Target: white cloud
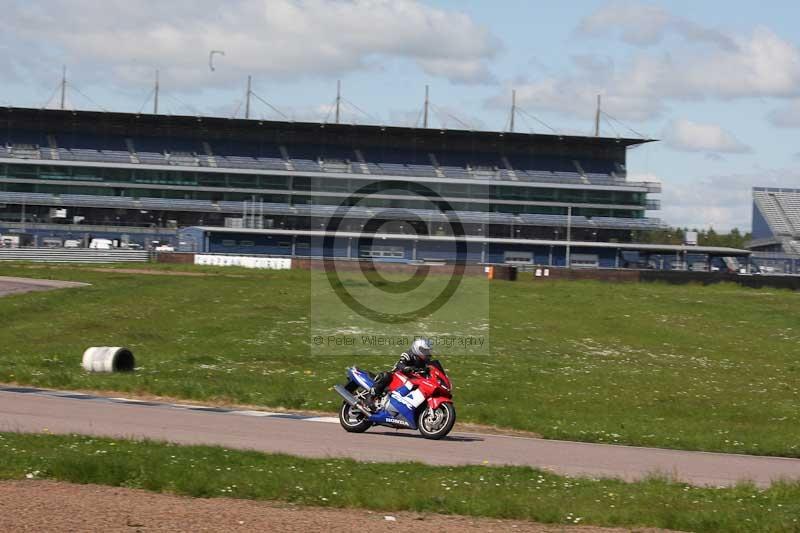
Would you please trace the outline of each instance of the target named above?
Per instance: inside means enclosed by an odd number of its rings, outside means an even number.
[[[666,144],[675,150],[693,152],[728,153],[743,153],[750,152],[751,148],[741,142],[728,132],[718,125],[694,122],[684,119],[680,119],[669,122],[663,134]]]
[[[641,121],[657,118],[674,102],[708,99],[731,99],[756,97],[779,98],[800,97],[800,48],[767,28],[758,26],[749,33],[724,33],[718,30],[704,27],[670,13],[661,8],[636,2],[625,1],[610,4],[583,20],[577,30],[578,34],[605,35],[619,31],[623,41],[644,46],[659,43],[669,35],[679,36],[681,40],[660,51],[636,50],[619,62],[596,54],[573,57],[571,67],[561,74],[550,74],[531,82],[515,83],[520,105],[527,108],[552,111],[578,118],[589,118],[594,112],[596,94],[603,94],[604,108],[612,115],[624,120]],[[504,107],[507,98],[506,94],[499,94],[487,102],[493,107]]]
[[[768,121],[774,126],[782,128],[800,128],[800,98],[798,98],[781,107],[772,110],[767,116]]]
[[[790,187],[800,181],[800,169],[762,169],[744,173],[693,178],[687,181],[665,183],[662,198],[662,212],[658,215],[670,225],[693,228],[704,228],[713,227],[718,230],[727,231],[735,227],[745,231],[750,231],[752,218],[752,186]]]
[[[496,108],[504,108],[508,106],[508,96],[511,88],[516,89],[518,104],[524,108],[534,110],[552,111],[565,115],[585,119],[593,117],[596,109],[596,99],[598,94],[603,96],[602,108],[611,115],[622,120],[643,121],[657,116],[663,112],[664,108],[663,102],[655,96],[655,88],[648,86],[656,81],[650,76],[644,76],[644,70],[637,72],[630,68],[617,69],[612,62],[600,67],[600,61],[592,62],[585,56],[573,59],[574,71],[562,76],[543,78],[539,80],[509,84],[503,90],[488,101],[488,106]]]
[[[498,39],[464,13],[430,7],[413,0],[230,0],[222,3],[203,0],[140,1],[106,0],[101,5],[93,0],[52,0],[38,3],[16,3],[3,9],[15,37],[11,56],[20,58],[16,65],[22,70],[30,50],[37,50],[58,64],[63,61],[95,79],[130,84],[150,84],[153,69],[160,66],[164,80],[174,87],[225,86],[249,73],[273,79],[295,79],[304,77],[340,75],[352,71],[376,68],[389,59],[409,60],[430,76],[441,76],[460,83],[483,83],[491,80],[488,63],[502,47]],[[217,57],[215,73],[208,68],[208,55],[210,50],[225,50],[225,57]]]
[[[659,43],[670,33],[675,33],[690,41],[715,43],[723,47],[732,48],[734,44],[730,37],[717,30],[704,27],[687,19],[671,14],[662,7],[629,0],[609,2],[590,15],[582,19],[576,31],[577,34],[605,35],[618,33],[621,39],[626,43],[638,46],[651,46]]]

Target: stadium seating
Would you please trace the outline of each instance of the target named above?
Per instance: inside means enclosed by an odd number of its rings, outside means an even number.
[[[254,170],[294,170],[302,172],[329,172],[415,177],[438,177],[503,181],[508,180],[541,183],[557,183],[647,187],[649,192],[660,192],[660,186],[625,181],[625,167],[606,160],[584,160],[579,162],[553,156],[501,156],[497,154],[456,152],[430,153],[408,149],[386,148],[353,149],[332,145],[298,144],[280,145],[268,142],[229,141],[203,141],[179,138],[146,136],[130,138],[120,136],[77,133],[50,135],[21,130],[10,130],[6,136],[6,143],[0,146],[0,157],[74,161],[89,161],[126,164],[136,163],[150,165],[234,168]]]
[[[753,191],[754,202],[776,236],[800,236],[800,190],[771,189],[767,188],[758,188]]]
[[[343,216],[347,218],[370,219],[374,217],[390,220],[406,220],[416,218],[427,221],[441,221],[480,224],[567,227],[567,215],[520,214],[468,211],[453,211],[443,212],[431,209],[370,208],[359,206],[346,208],[330,205],[294,205],[264,202],[256,205],[258,212],[267,215],[291,215],[305,217],[325,217]],[[218,212],[237,214],[244,212],[244,202],[224,201],[215,202],[204,200],[84,195],[79,194],[61,195],[42,193],[21,193],[0,191],[0,203],[34,203],[42,205],[86,207],[141,209],[172,211]],[[641,230],[663,228],[662,223],[658,219],[594,217],[590,219],[582,216],[572,216],[568,223],[573,227],[633,230]]]

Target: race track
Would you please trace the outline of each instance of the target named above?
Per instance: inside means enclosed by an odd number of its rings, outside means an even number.
[[[108,398],[72,393],[0,386],[0,431],[72,433],[123,438],[149,438],[184,444],[206,444],[315,457],[347,457],[359,460],[388,462],[415,461],[436,465],[519,465],[543,468],[559,474],[575,476],[612,477],[635,480],[653,473],[662,473],[695,485],[727,486],[743,480],[750,480],[763,487],[778,479],[800,480],[800,460],[794,459],[669,450],[571,442],[469,433],[454,433],[444,441],[427,441],[413,432],[374,428],[363,434],[349,434],[343,431],[335,418],[233,410]]]

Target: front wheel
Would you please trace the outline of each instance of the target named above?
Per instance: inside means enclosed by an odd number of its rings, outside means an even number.
[[[449,402],[444,402],[435,409],[431,409],[429,405],[419,413],[418,420],[418,427],[422,436],[428,439],[438,440],[446,436],[452,429],[456,419],[456,412],[453,404]]]

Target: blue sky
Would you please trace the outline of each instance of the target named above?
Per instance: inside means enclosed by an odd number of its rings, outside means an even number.
[[[411,125],[419,118],[425,84],[430,84],[435,126],[460,127],[459,120],[476,129],[504,129],[507,124],[511,88],[516,88],[521,109],[562,133],[591,133],[595,94],[602,93],[608,118],[603,121],[602,134],[630,136],[635,131],[661,140],[629,152],[629,172],[633,178],[658,179],[663,183],[662,211],[649,213],[674,225],[750,229],[750,188],[755,185],[800,187],[800,39],[797,32],[798,8],[794,2],[702,2],[580,1],[553,3],[523,1],[303,0],[173,0],[169,2],[114,0],[46,0],[36,3],[0,0],[0,11],[9,15],[0,22],[0,105],[43,107],[56,89],[62,63],[67,65],[70,84],[68,107],[125,111],[145,110],[155,68],[160,70],[162,81],[161,111],[177,114],[241,115],[246,74],[254,75],[254,90],[292,119],[323,120],[335,95],[336,79],[342,79],[344,97],[369,115],[345,106],[345,121]],[[517,130],[547,131],[538,122],[518,115]],[[264,104],[253,103],[255,117],[281,118]],[[215,57],[215,72],[208,68],[208,52],[213,49],[226,51]]]

